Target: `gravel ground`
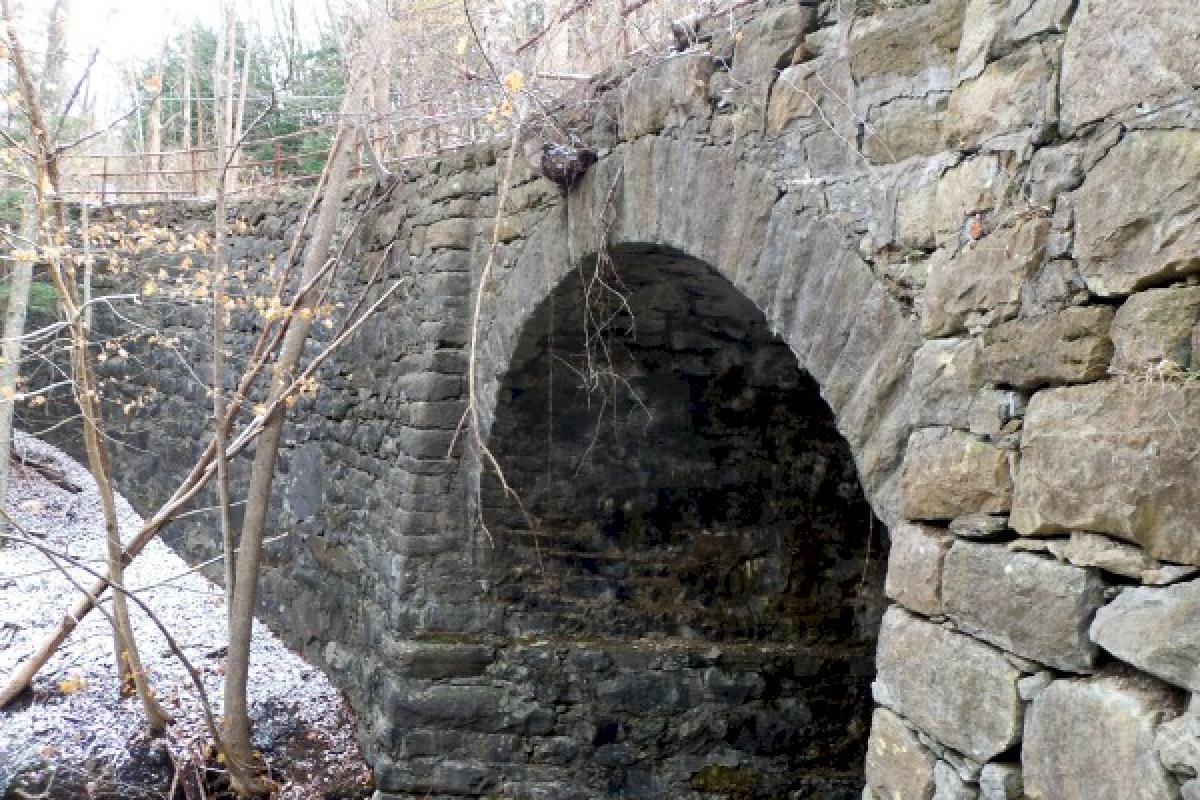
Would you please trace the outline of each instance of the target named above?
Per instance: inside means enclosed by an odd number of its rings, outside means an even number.
[[[58,775],[58,787],[50,797],[92,797],[104,781],[126,782],[129,788],[111,796],[165,796],[166,791],[135,793],[133,783],[151,784],[174,772],[171,759],[196,750],[204,737],[203,717],[193,684],[153,623],[130,604],[141,655],[152,684],[175,719],[164,739],[149,743],[141,733],[140,709],[135,698],[120,699],[114,665],[112,632],[101,613],[90,614],[36,679],[27,699],[0,713],[0,798],[11,792],[15,774],[24,770],[28,786],[31,765],[41,765],[43,778]],[[250,671],[250,698],[256,725],[256,743],[266,754],[283,798],[343,797],[347,786],[363,787],[370,774],[353,739],[353,719],[342,699],[323,674],[291,652],[262,625],[256,621]],[[219,706],[227,634],[222,590],[195,572],[163,544],[155,540],[127,570],[126,586],[147,588],[139,594],[178,641],[190,661],[202,673],[209,697]],[[58,449],[30,437],[20,437],[16,447],[35,461],[52,464],[82,491],[75,493],[54,484],[30,467],[14,466],[7,507],[19,524],[46,543],[101,570],[105,553],[103,517],[94,483],[86,469]],[[32,548],[11,544],[0,549],[0,677],[4,677],[34,649],[77,596],[70,583]],[[128,542],[142,521],[123,498],[117,497],[123,539]],[[83,789],[66,789],[70,774]],[[76,570],[77,579],[86,586],[92,579]]]

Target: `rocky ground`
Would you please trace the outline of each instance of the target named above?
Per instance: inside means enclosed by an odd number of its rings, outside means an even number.
[[[206,796],[184,786],[187,773],[204,760],[204,727],[198,693],[150,620],[136,611],[134,621],[144,664],[174,720],[166,736],[151,741],[143,733],[137,700],[120,697],[113,662],[111,632],[101,614],[92,613],[37,678],[32,689],[13,707],[0,711],[0,798],[187,798]],[[267,759],[281,799],[349,798],[370,795],[370,773],[353,738],[354,722],[342,699],[323,674],[289,651],[272,633],[256,623],[250,689],[257,745]],[[18,440],[18,451],[49,470],[15,465],[7,508],[21,526],[48,544],[99,570],[104,556],[103,521],[94,483],[85,469],[56,448],[28,437]],[[202,676],[209,697],[219,705],[226,644],[225,607],[220,589],[195,572],[160,542],[153,542],[127,572],[126,586],[143,588],[139,595],[171,631]],[[74,598],[71,584],[32,548],[10,545],[0,548],[0,676],[6,676],[52,628]],[[127,541],[140,523],[140,517],[119,497],[122,532]],[[208,775],[210,782],[220,783],[219,767]]]

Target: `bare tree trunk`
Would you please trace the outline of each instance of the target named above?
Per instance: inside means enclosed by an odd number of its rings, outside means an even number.
[[[0,508],[5,504],[10,474],[10,457],[13,440],[13,422],[22,348],[21,338],[24,333],[34,265],[32,255],[17,259],[13,267],[5,318],[3,347],[0,351]],[[22,249],[32,249],[37,238],[38,216],[34,198],[30,196],[22,203],[20,233],[22,240]]]
[[[84,441],[90,470],[97,484],[105,517],[109,557],[109,575],[118,583],[122,580],[124,564],[106,445],[103,436],[98,388],[88,358],[88,335],[77,301],[77,278],[73,262],[54,256],[47,259],[69,325],[73,371],[79,407],[84,420]],[[34,88],[23,49],[12,21],[11,0],[0,0],[0,10],[8,27],[9,58],[16,76],[20,99],[29,121],[36,166],[34,197],[35,238],[38,250],[42,241],[55,242],[65,229],[59,197],[58,156],[42,104]],[[116,663],[124,679],[128,679],[137,690],[151,732],[163,730],[169,717],[154,698],[138,656],[124,597],[114,600]],[[65,18],[56,14],[52,21],[52,31],[59,20],[65,28]],[[60,1],[55,10],[64,10],[68,4]]]
[[[3,344],[0,348],[0,509],[6,501],[11,467],[10,456],[13,440],[13,423],[21,357],[21,338],[24,334],[33,276],[34,262],[32,258],[19,258],[13,266],[4,324]],[[57,0],[51,9],[47,29],[47,46],[40,88],[40,98],[45,107],[57,111],[66,56],[66,33],[70,10],[70,0]],[[22,202],[20,232],[23,241],[21,249],[32,251],[37,250],[39,210],[36,199],[37,188]],[[5,1],[2,12],[12,47],[20,47],[9,6]]]
[[[224,141],[227,149],[233,122],[234,99],[232,89],[235,71],[236,53],[236,16],[228,4],[222,2],[224,29],[218,38],[217,49],[213,65],[213,83],[214,87],[213,110],[214,129],[217,143]],[[216,167],[216,180],[224,181],[226,193],[236,188],[235,179],[227,168],[226,159],[218,156]],[[215,90],[218,85],[224,87],[223,91]]]
[[[225,248],[227,204],[227,187],[225,171],[229,160],[229,120],[218,115],[216,198],[214,226],[213,346],[213,365],[212,388],[214,399],[214,440],[216,448],[217,488],[224,561],[224,577],[227,625],[232,628],[232,612],[236,573],[236,544],[234,540],[230,510],[227,446],[223,423],[225,416],[225,400],[223,388],[225,315],[224,296],[227,267]],[[221,77],[214,81],[214,109],[229,109],[224,101],[232,89]],[[216,60],[219,64],[225,55],[224,51],[227,43],[219,41]],[[229,21],[234,18],[227,2],[222,2],[221,12]]]
[[[241,158],[240,143],[244,129],[244,119],[249,79],[249,73],[252,56],[248,45],[244,50],[236,114],[233,127],[233,132],[228,147],[233,149],[229,156],[233,188],[236,189],[239,183],[238,166]]]
[[[262,546],[269,508],[271,489],[285,414],[284,406],[276,406],[267,419],[256,448],[247,489],[233,602],[225,681],[223,734],[229,762],[254,763],[247,695],[248,670]],[[317,275],[328,257],[349,171],[355,129],[351,117],[362,109],[351,82],[330,156],[331,162],[313,233],[306,252],[301,278],[302,284]],[[312,318],[313,294],[309,293],[300,309],[292,317],[273,370],[269,399],[276,400],[291,382],[304,349]],[[261,794],[261,786],[239,786],[235,779],[234,788],[242,795]]]
[[[193,34],[192,29],[189,25],[184,35],[183,50],[182,104],[182,123],[181,146],[184,151],[190,150],[192,146],[192,99],[193,45]]]

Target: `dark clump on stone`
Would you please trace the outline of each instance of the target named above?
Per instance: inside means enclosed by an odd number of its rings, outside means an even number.
[[[597,153],[590,148],[547,142],[543,144],[541,160],[541,175],[560,186],[565,193],[575,186],[592,165],[597,162]]]

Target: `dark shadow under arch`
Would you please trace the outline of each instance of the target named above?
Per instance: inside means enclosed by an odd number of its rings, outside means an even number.
[[[489,599],[504,608],[506,628],[512,639],[551,642],[562,649],[559,726],[564,736],[585,729],[588,744],[570,758],[583,789],[600,797],[686,796],[857,798],[871,705],[870,690],[888,536],[865,500],[851,453],[816,385],[752,303],[709,266],[679,254],[649,247],[622,247],[609,263],[572,272],[542,301],[525,324],[499,391],[489,444],[524,503],[524,511],[503,496],[493,475],[482,482],[483,515],[495,539]]]

